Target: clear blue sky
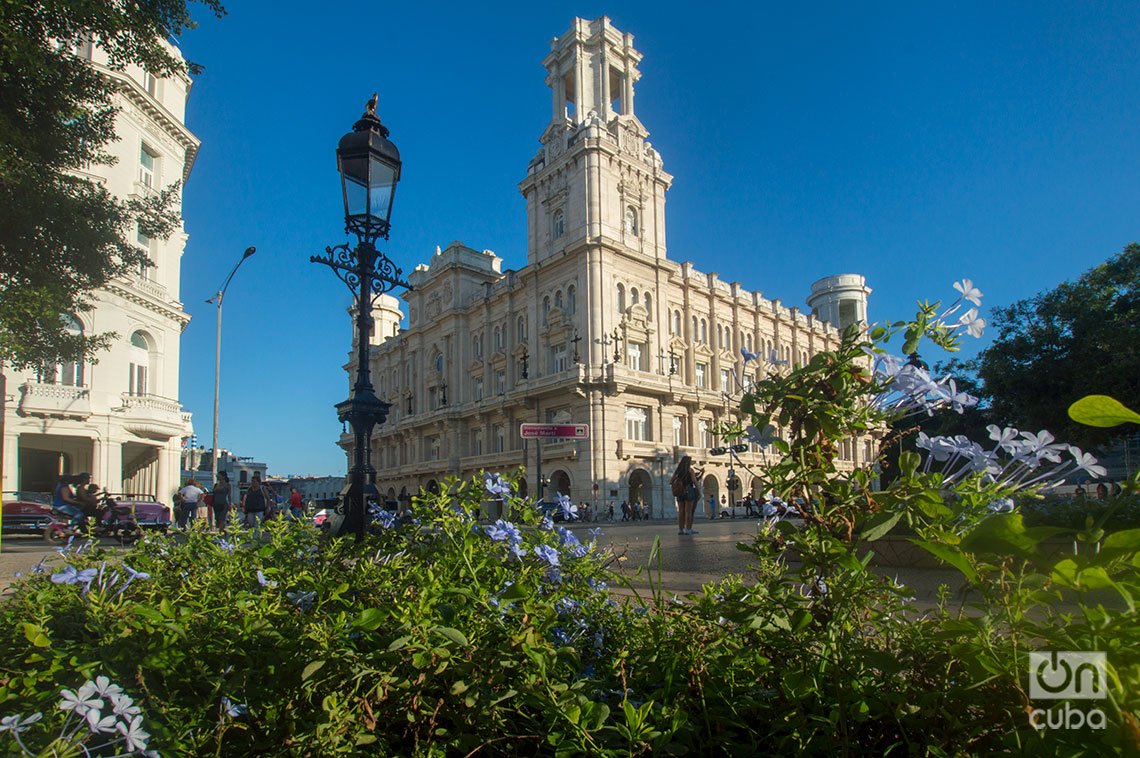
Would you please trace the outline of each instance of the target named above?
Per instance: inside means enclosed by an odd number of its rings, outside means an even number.
[[[872,288],[872,319],[907,317],[918,297],[948,297],[954,280],[969,276],[984,291],[986,306],[1009,304],[1077,276],[1140,237],[1140,11],[1139,3],[851,3],[702,5],[665,3],[496,4],[491,10],[469,3],[288,2],[234,2],[226,19],[208,20],[181,39],[186,56],[206,66],[191,92],[187,122],[204,144],[185,192],[184,212],[190,239],[183,261],[182,298],[193,318],[182,339],[181,398],[207,446],[211,436],[215,310],[205,303],[249,244],[259,248],[230,286],[224,309],[220,445],[268,463],[271,473],[343,473],[334,405],[348,395],[349,293],[329,270],[309,263],[309,256],[345,240],[334,149],[374,89],[404,162],[386,253],[407,272],[452,240],[495,251],[510,269],[525,265],[525,208],[517,188],[549,117],[550,98],[540,61],[574,16],[608,15],[644,55],[636,108],[675,181],[667,197],[668,256],[802,308],[811,280],[834,273],[863,272]]]

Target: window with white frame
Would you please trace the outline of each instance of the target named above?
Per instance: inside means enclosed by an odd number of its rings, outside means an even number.
[[[696,386],[699,388],[707,388],[707,378],[708,366],[704,363],[697,363],[695,366],[695,374]]]
[[[517,337],[517,341],[521,343],[527,341],[526,322],[524,316],[519,316],[516,323]]]
[[[129,353],[129,379],[128,394],[135,396],[143,396],[149,394],[149,377],[150,347],[146,338],[142,333],[136,331],[131,335]]]
[[[439,460],[441,456],[441,441],[439,436],[434,436],[429,439],[429,452],[428,459],[432,461]]]
[[[497,395],[504,395],[506,387],[506,374],[505,369],[498,369],[495,373],[495,387]]]
[[[78,361],[66,361],[59,364],[45,364],[38,373],[38,379],[41,383],[80,387],[84,386],[84,362],[82,358]],[[62,318],[64,329],[71,336],[81,336],[84,332],[81,324],[75,317],[65,313]]]
[[[712,438],[709,427],[709,422],[702,418],[698,423],[698,430],[700,446],[701,447],[706,449],[712,447]]]
[[[482,400],[484,395],[484,381],[482,377],[478,377],[473,380],[473,400],[477,402]]]
[[[673,313],[672,323],[673,327],[673,334],[679,336],[681,335],[681,314],[679,310],[675,310]]]
[[[629,368],[639,371],[646,371],[643,350],[643,345],[635,342],[628,342],[626,350]]]
[[[140,226],[137,230],[136,235],[136,245],[147,253],[147,260],[139,262],[139,266],[138,273],[140,277],[150,279],[152,274],[151,248],[152,238],[144,232]]]
[[[720,374],[720,389],[725,392],[731,392],[735,390],[734,381],[729,370],[721,369]]]
[[[560,209],[554,212],[552,220],[552,238],[557,239],[564,235],[565,229],[565,219],[563,211]]]
[[[157,187],[156,176],[158,160],[158,156],[156,152],[143,143],[140,150],[138,181],[146,187],[153,188]]]
[[[650,439],[649,434],[648,413],[646,408],[635,406],[627,406],[625,411],[626,433],[626,439],[646,441]]]
[[[676,446],[683,446],[685,443],[684,428],[684,422],[682,417],[678,416],[674,416],[672,420],[673,434],[673,444]]]
[[[494,452],[504,452],[506,448],[505,443],[505,429],[503,425],[495,425],[493,428]]]
[[[565,346],[559,346],[552,349],[552,360],[553,372],[557,373],[567,370],[569,364],[567,352]]]

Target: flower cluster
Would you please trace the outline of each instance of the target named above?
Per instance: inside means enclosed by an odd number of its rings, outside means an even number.
[[[158,755],[146,750],[150,735],[143,729],[141,711],[124,691],[105,676],[99,676],[93,681],[89,681],[74,691],[67,689],[62,690],[58,708],[67,715],[56,743],[70,749],[63,752],[90,755],[110,750],[118,755]],[[24,744],[21,736],[42,719],[43,714],[38,712],[26,717],[10,716],[0,719],[0,732],[9,732],[16,741],[24,755],[38,755]],[[97,738],[103,738],[103,743],[91,745],[86,743]]]
[[[488,525],[485,529],[486,534],[494,541],[506,542],[509,550],[516,556],[521,558],[528,552],[522,545],[523,536],[521,530],[515,525],[510,522],[499,519],[494,524]]]
[[[503,480],[500,474],[484,473],[484,486],[487,494],[493,497],[501,499],[509,496],[511,491],[509,482]]]
[[[93,591],[105,597],[108,592],[114,591],[111,597],[116,598],[123,594],[136,579],[145,580],[151,578],[148,573],[137,571],[125,564],[121,564],[122,572],[116,569],[108,571],[106,561],[103,561],[98,569],[90,568],[79,570],[70,565],[65,566],[62,570],[52,575],[51,580],[54,584],[82,585],[85,598]]]
[[[883,388],[873,399],[874,404],[885,413],[900,419],[922,414],[933,416],[936,411],[948,408],[960,413],[966,408],[977,404],[978,398],[958,390],[954,379],[948,376],[935,380],[927,368],[914,358],[908,362],[896,356],[887,354],[877,357],[875,371]]]
[[[1105,476],[1106,469],[1098,464],[1096,458],[1074,446],[1059,442],[1045,429],[1037,433],[1021,432],[1014,428],[988,425],[989,438],[996,443],[991,450],[961,435],[955,437],[918,435],[917,447],[928,452],[924,467],[928,472],[934,462],[940,463],[946,485],[953,484],[972,474],[982,474],[984,479],[1012,492],[1032,486],[1047,489],[1059,485],[1072,474],[1080,470],[1093,477]]]

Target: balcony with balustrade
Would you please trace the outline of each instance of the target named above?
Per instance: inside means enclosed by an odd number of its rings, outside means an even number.
[[[34,416],[48,418],[66,418],[84,420],[90,417],[92,413],[90,391],[87,387],[28,381],[19,386],[20,395],[18,406],[18,413],[23,416]]]

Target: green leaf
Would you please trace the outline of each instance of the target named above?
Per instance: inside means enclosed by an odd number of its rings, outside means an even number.
[[[26,639],[33,645],[41,648],[50,646],[50,640],[46,635],[41,627],[37,625],[29,623],[24,623],[23,628]]]
[[[949,546],[920,540],[911,540],[912,543],[930,553],[943,562],[957,569],[972,583],[976,582],[978,577],[976,572],[967,559],[961,552]]]
[[[860,539],[870,542],[875,541],[886,535],[898,522],[903,515],[901,511],[892,512],[882,511],[870,517],[864,525],[860,533]]]
[[[317,671],[325,665],[325,660],[318,660],[310,663],[305,667],[302,673],[302,680],[307,680],[313,676]]]
[[[469,644],[467,638],[459,630],[449,627],[441,626],[435,628],[434,631],[458,645],[465,648]]]
[[[1103,541],[1099,552],[1096,557],[1098,563],[1128,556],[1140,552],[1140,529],[1129,529],[1111,533]]]
[[[385,618],[385,612],[378,608],[369,608],[362,611],[353,624],[359,628],[368,631],[372,631],[378,628]]]
[[[1068,409],[1068,414],[1071,419],[1084,425],[1104,428],[1117,426],[1126,423],[1140,423],[1140,415],[1125,406],[1114,398],[1104,395],[1088,395],[1070,405]]]
[[[406,647],[411,639],[411,636],[403,636],[393,641],[388,648],[389,651],[395,651]]]
[[[909,478],[913,477],[921,461],[921,457],[916,453],[912,451],[906,451],[899,456],[899,466],[902,477]]]

